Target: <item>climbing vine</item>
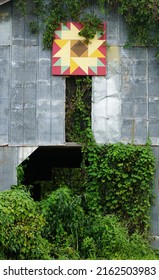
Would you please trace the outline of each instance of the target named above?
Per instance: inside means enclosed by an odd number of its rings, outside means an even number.
[[[154,156],[149,144],[142,146],[136,146],[132,144],[126,144],[119,143],[115,144],[94,147],[89,144],[88,151],[88,162],[86,169],[88,177],[88,181],[86,195],[89,209],[93,214],[102,212],[104,215],[109,214],[116,214],[124,221],[125,221],[130,233],[132,233],[136,230],[143,233],[148,231],[150,224],[150,207],[153,197],[151,184],[154,174]]]
[[[60,22],[75,21],[80,21],[83,25],[83,30],[78,34],[84,37],[88,44],[90,39],[94,38],[95,34],[99,31],[103,32],[103,24],[99,18],[95,14],[90,12],[86,14],[85,9],[91,5],[93,1],[87,0],[80,0],[82,1],[74,0],[55,0],[57,1],[51,0],[46,2],[43,0],[37,1],[39,0],[27,1],[29,0],[16,0],[16,5],[21,11],[23,16],[26,16],[28,14],[33,14],[35,18],[34,21],[30,21],[30,28],[33,33],[37,33],[39,29],[43,29],[43,43],[45,48],[49,48],[52,46],[52,42],[54,38],[54,31],[59,27]],[[35,20],[39,18],[39,21]],[[28,4],[29,1],[29,5]]]
[[[100,215],[115,214],[119,216],[121,220],[125,220],[125,221],[130,233],[136,232],[136,230],[142,233],[148,232],[150,220],[150,206],[152,202],[152,191],[151,184],[154,174],[154,167],[155,161],[153,153],[150,146],[150,141],[148,140],[146,146],[137,146],[133,144],[128,144],[126,145],[121,143],[105,145],[99,145],[95,142],[91,128],[91,113],[90,108],[91,100],[89,97],[91,93],[91,81],[90,77],[75,77],[73,81],[74,89],[70,86],[70,81],[67,85],[67,105],[66,122],[68,141],[73,142],[75,141],[82,144],[83,160],[81,170],[83,181],[83,194],[85,198],[85,208],[89,215],[94,217]],[[79,187],[82,192],[80,185]]]
[[[158,0],[145,0],[141,1],[135,0],[130,1],[126,0],[114,0],[112,1],[108,1],[110,6],[117,9],[117,10],[125,19],[126,20],[129,32],[129,45],[146,46],[157,46],[159,41],[159,4]]]
[[[91,77],[87,76],[83,77],[68,77],[66,80],[66,141],[69,142],[86,142],[85,136],[86,138],[87,136],[86,129],[91,129],[90,117],[91,113],[91,97],[92,81]]]
[[[101,13],[105,13],[112,9],[116,11],[125,18],[129,33],[129,37],[128,46],[153,46],[157,47],[159,42],[159,4],[158,0],[141,0],[143,1],[134,0],[130,1],[126,0],[80,0],[82,1],[74,0],[51,0],[47,1],[43,0],[16,0],[16,5],[21,11],[23,15],[32,14],[35,20],[31,21],[30,25],[32,32],[37,33],[39,29],[43,29],[43,43],[45,48],[50,48],[52,44],[55,29],[58,27],[60,22],[74,21],[78,21],[82,22],[84,26],[79,35],[84,36],[87,43],[95,36],[96,32],[100,30],[102,33],[102,26],[103,24],[100,17],[94,12],[95,8],[100,8]],[[87,12],[89,7],[90,7],[89,12]]]

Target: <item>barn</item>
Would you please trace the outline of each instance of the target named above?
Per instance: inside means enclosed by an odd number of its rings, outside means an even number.
[[[38,170],[45,170],[45,166],[51,162],[56,166],[65,166],[69,167],[78,166],[81,161],[81,149],[79,143],[68,142],[66,138],[65,125],[66,83],[67,75],[52,75],[52,50],[43,49],[41,33],[35,35],[31,33],[28,24],[30,20],[29,16],[23,17],[18,11],[14,1],[0,0],[0,184],[1,190],[7,190],[12,185],[17,183],[16,167],[30,155],[33,166],[38,162]],[[147,138],[151,138],[152,146],[156,159],[155,192],[156,196],[156,203],[152,208],[152,232],[155,237],[154,246],[159,247],[158,197],[159,195],[158,188],[159,174],[158,170],[159,162],[159,81],[159,65],[156,56],[156,50],[152,47],[138,47],[124,48],[128,36],[125,22],[121,16],[112,12],[101,16],[106,25],[107,52],[106,57],[106,73],[102,75],[92,75],[92,93],[91,112],[92,128],[96,141],[101,144],[122,142],[126,143],[133,142],[138,145],[145,145]],[[44,177],[48,178],[50,175],[45,172]]]

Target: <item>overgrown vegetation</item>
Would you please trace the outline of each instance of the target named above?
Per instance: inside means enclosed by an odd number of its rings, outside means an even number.
[[[68,87],[67,91],[68,105],[68,110],[66,116],[66,126],[68,133],[69,141],[75,141],[82,144],[83,154],[83,162],[81,171],[81,177],[86,181],[81,185],[83,185],[87,208],[90,215],[107,214],[115,214],[119,216],[121,220],[125,220],[128,228],[129,232],[134,233],[137,229],[140,233],[144,233],[148,232],[149,228],[150,205],[152,201],[152,190],[150,187],[154,174],[154,156],[150,147],[150,142],[149,140],[145,146],[138,146],[131,144],[125,145],[121,143],[105,145],[97,145],[94,139],[91,128],[90,112],[91,78],[89,77],[76,77],[75,80],[76,89],[72,90],[72,87]]]
[[[42,237],[42,230],[44,226],[45,222],[44,217],[40,214],[36,204],[31,197],[29,192],[25,189],[24,185],[8,191],[0,192],[0,251],[3,259],[50,259],[50,246],[48,241]]]
[[[83,143],[87,142],[87,139],[88,133],[85,132],[90,129],[90,134],[91,132],[91,125],[90,121],[91,109],[91,96],[92,82],[91,77],[87,76],[83,76],[85,77],[68,77],[66,80],[66,135],[66,141],[69,142],[76,142]]]
[[[93,146],[88,146],[87,156],[88,164],[86,168],[89,183],[86,190],[89,209],[94,212],[102,210],[102,214],[115,214],[126,222],[129,232],[134,232],[137,230],[141,233],[146,232],[149,228],[149,212],[152,195],[152,191],[150,188],[150,183],[153,178],[154,172],[154,158],[149,144],[144,147],[132,145],[131,144],[125,145],[120,143],[116,144],[105,145],[93,150]]]
[[[50,47],[52,44],[54,33],[60,22],[73,21],[79,21],[83,22],[84,26],[83,30],[79,34],[85,37],[87,42],[94,37],[97,31],[102,30],[102,22],[95,12],[95,9],[98,7],[102,13],[106,14],[110,10],[114,10],[116,11],[125,18],[129,32],[129,40],[128,45],[147,46],[153,46],[157,47],[159,42],[159,4],[157,0],[145,0],[141,1],[135,0],[130,1],[126,0],[99,0],[95,1],[85,0],[77,1],[79,0],[51,0],[46,2],[43,0],[35,0],[31,1],[25,0],[16,0],[16,4],[22,12],[23,15],[33,12],[32,13],[36,19],[30,23],[32,31],[37,34],[38,29],[43,29],[43,39],[44,47]],[[88,7],[92,7],[88,13]],[[36,18],[40,19],[41,25],[37,19]]]
[[[95,215],[93,218],[84,211],[82,204],[81,197],[75,195],[66,187],[61,187],[50,195],[47,199],[42,202],[42,210],[49,225],[46,227],[45,236],[53,245],[53,257],[60,259],[138,259],[153,259],[157,258],[156,254],[150,247],[147,241],[145,241],[141,235],[137,233],[130,235],[128,232],[127,227],[122,225],[118,218],[114,215]]]
[[[27,188],[19,184],[11,190],[0,193],[0,246],[1,258],[8,259],[136,259],[158,259],[157,253],[151,249],[148,240],[150,221],[150,206],[152,202],[152,182],[154,174],[154,157],[149,142],[144,146],[136,146],[132,144],[125,145],[121,143],[105,145],[99,145],[95,142],[91,128],[90,109],[90,101],[91,81],[89,77],[76,77],[74,95],[69,95],[69,88],[66,114],[67,140],[81,143],[83,156],[83,161],[80,169],[76,170],[72,182],[76,180],[76,184],[68,184],[65,176],[59,176],[56,180],[56,186],[46,195],[37,203],[31,197]],[[135,1],[120,0],[102,1],[91,1],[99,5],[101,9],[105,10],[105,3],[124,16],[130,28],[130,43],[143,45],[157,45],[158,37],[154,31],[158,33],[158,1]],[[74,1],[70,0],[64,1],[50,1],[45,7],[43,1],[33,0],[29,8],[40,21],[44,23],[44,46],[49,48],[52,43],[54,31],[60,22],[65,22],[70,19],[76,21],[81,19],[83,9],[90,5],[90,1]],[[101,26],[99,21],[94,21],[92,16],[89,12],[88,21],[86,15],[83,21],[85,28],[82,33],[88,42]],[[17,5],[21,8],[24,15],[28,12],[27,1],[16,0]],[[33,21],[31,25],[36,33],[40,24],[37,18],[37,25]],[[89,30],[90,22],[94,22],[96,26]],[[23,177],[23,170],[19,169],[20,176]],[[83,180],[78,180],[78,175]]]
[[[151,184],[154,176],[154,156],[150,146],[150,141],[144,146],[136,146],[132,144],[125,145],[121,143],[105,145],[98,145],[94,140],[90,124],[90,119],[88,107],[89,101],[82,92],[86,90],[87,94],[90,89],[90,78],[76,77],[76,89],[78,93],[75,97],[74,101],[76,105],[75,107],[71,97],[70,100],[72,109],[66,122],[70,128],[72,120],[76,122],[74,123],[75,129],[69,133],[70,141],[78,141],[82,146],[83,160],[81,168],[75,169],[72,173],[71,184],[67,168],[60,172],[56,172],[53,185],[48,185],[46,191],[43,195],[40,202],[34,202],[29,193],[29,189],[21,185],[15,186],[12,190],[0,193],[0,244],[1,258],[8,259],[127,259],[158,259],[158,253],[151,248],[149,242],[150,213],[150,206],[153,197]],[[20,179],[23,174],[20,168]]]
[[[42,0],[39,1],[35,0],[31,1],[25,0],[16,0],[16,5],[21,11],[23,16],[33,14],[36,20],[30,21],[30,28],[33,33],[37,34],[40,29],[44,30],[43,31],[43,43],[45,48],[49,48],[52,46],[52,42],[54,38],[54,34],[55,30],[59,27],[60,22],[75,21],[81,21],[83,24],[83,28],[79,35],[83,36],[88,44],[89,40],[93,38],[97,32],[97,31],[103,33],[103,24],[99,18],[95,14],[89,13],[85,13],[84,10],[90,6],[90,0],[80,0],[82,1],[74,0],[55,0],[57,1],[52,0],[48,1]],[[29,1],[29,6],[28,4]]]
[[[0,259],[158,259],[157,253],[151,249],[149,243],[142,235],[137,232],[130,235],[126,226],[122,224],[117,216],[113,215],[94,215],[93,217],[87,213],[82,205],[82,196],[77,196],[68,188],[64,186],[59,188],[53,192],[45,199],[38,204],[33,201],[26,189],[24,191],[24,185],[23,187],[0,193],[0,253]]]

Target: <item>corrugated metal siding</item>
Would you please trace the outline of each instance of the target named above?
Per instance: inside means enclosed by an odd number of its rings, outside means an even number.
[[[155,56],[155,48],[149,48],[137,47],[128,49],[124,47],[127,40],[127,33],[125,29],[125,25],[121,17],[117,15],[112,14],[107,17],[107,41],[108,45],[107,62],[107,74],[105,78],[99,77],[93,77],[93,93],[92,116],[92,124],[96,140],[98,143],[116,142],[121,141],[125,143],[134,141],[137,144],[145,144],[148,137],[150,137],[153,145],[159,145],[159,82],[158,78],[159,74],[159,63]]]
[[[0,104],[4,104],[0,115],[0,145],[21,146],[49,145],[62,144],[65,142],[65,83],[65,79],[62,77],[52,77],[51,72],[51,50],[43,50],[41,39],[41,33],[38,37],[31,34],[28,28],[28,24],[29,18],[22,18],[18,13],[16,7],[13,6],[13,13],[11,16],[11,5],[5,5],[1,7],[0,20],[0,81],[1,85],[0,90]]]

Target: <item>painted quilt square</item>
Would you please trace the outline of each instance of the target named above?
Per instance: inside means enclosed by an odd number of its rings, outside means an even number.
[[[96,34],[95,38],[91,40],[89,44],[85,44],[85,38],[78,35],[79,31],[81,30],[83,26],[81,23],[71,22],[61,23],[59,27],[55,32],[55,37],[52,48],[52,75],[81,75],[102,76],[106,76],[106,24],[104,24],[104,34],[101,36],[100,32]]]

